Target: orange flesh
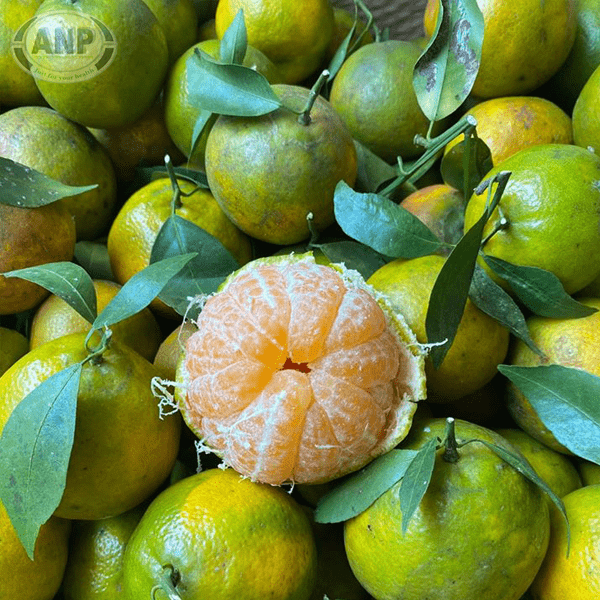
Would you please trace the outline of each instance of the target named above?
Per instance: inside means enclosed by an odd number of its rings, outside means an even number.
[[[313,482],[331,479],[355,462],[357,456],[368,456],[384,435],[390,410],[398,400],[397,381],[404,358],[397,338],[389,331],[383,310],[365,289],[349,286],[336,270],[306,260],[283,264],[263,264],[242,273],[221,292],[209,298],[198,320],[198,330],[187,341],[186,367],[190,378],[184,410],[187,422],[203,440],[237,471],[258,481],[275,484],[286,482]]]

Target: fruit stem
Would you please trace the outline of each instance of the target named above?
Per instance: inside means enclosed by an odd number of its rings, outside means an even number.
[[[309,92],[307,103],[304,109],[298,117],[298,122],[303,125],[309,125],[311,121],[310,113],[318,95],[325,82],[329,78],[330,72],[326,68],[321,74]]]
[[[455,435],[455,423],[454,418],[450,417],[446,418],[445,439],[445,443],[444,441],[445,449],[442,457],[446,462],[455,463],[459,460],[458,445]]]
[[[102,331],[102,335],[98,346],[94,347],[90,347],[91,336],[94,330],[90,330],[85,342],[86,349],[90,354],[83,360],[83,364],[88,361],[95,365],[100,364],[103,360],[102,354],[107,350],[112,334],[112,330],[106,326]]]
[[[181,191],[178,184],[172,163],[169,155],[167,154],[164,158],[165,165],[170,179],[173,191],[173,196],[171,205],[172,213],[174,215],[176,210],[182,208],[181,195]]]
[[[176,587],[180,578],[179,572],[170,564],[164,565],[160,583],[154,586],[151,591],[151,600],[160,600],[156,593],[160,590],[167,596],[169,600],[181,600],[181,596],[177,592]]]

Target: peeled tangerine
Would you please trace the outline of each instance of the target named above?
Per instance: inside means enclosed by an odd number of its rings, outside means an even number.
[[[187,393],[181,407],[185,420],[202,442],[242,475],[263,483],[322,483],[358,469],[399,443],[408,432],[418,400],[425,397],[424,354],[411,330],[364,281],[360,275],[339,265],[327,266],[316,264],[311,254],[254,260],[232,275],[217,293],[207,300],[198,320],[198,330],[188,339],[186,355],[179,372]]]

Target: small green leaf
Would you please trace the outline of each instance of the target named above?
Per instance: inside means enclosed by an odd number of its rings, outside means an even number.
[[[78,264],[85,269],[92,279],[101,279],[103,280],[116,281],[110,264],[110,259],[106,244],[104,243],[88,241],[78,241],[75,246],[74,257]]]
[[[227,276],[241,266],[219,240],[195,224],[177,215],[172,215],[162,226],[153,246],[150,260],[151,264],[164,259],[178,256],[193,252],[197,254],[180,272],[169,281],[159,295],[160,299],[182,315],[186,314],[191,297],[213,293]]]
[[[564,504],[543,479],[539,477],[537,473],[526,459],[510,452],[500,446],[489,442],[485,440],[475,439],[466,443],[477,442],[482,443],[496,453],[499,457],[532,482],[548,495],[552,501],[562,514],[567,524],[567,546],[570,542],[570,528]]]
[[[220,61],[224,63],[235,64],[242,64],[247,48],[247,33],[244,20],[243,9],[239,9],[232,22],[224,33],[220,42]]]
[[[509,294],[492,280],[480,266],[476,265],[469,292],[469,296],[472,302],[481,310],[497,321],[525,343],[536,354],[543,356],[542,352],[531,339],[525,318],[520,309]]]
[[[461,105],[470,92],[478,72],[484,33],[483,16],[475,0],[441,0],[438,21],[432,37],[415,66],[413,78],[413,84],[420,107],[430,121],[437,121],[450,115]]]
[[[383,256],[368,246],[352,240],[346,241],[339,241],[320,244],[315,244],[314,247],[322,251],[329,261],[336,263],[344,263],[347,268],[357,270],[366,281],[374,272],[388,262],[387,258]]]
[[[359,514],[365,510],[383,494],[402,478],[417,452],[413,450],[406,450],[394,449],[389,452],[377,458],[361,470],[352,475],[320,499],[314,513],[315,520],[320,523],[329,523],[345,521]]]
[[[99,185],[79,186],[69,186],[53,179],[36,170],[7,158],[0,157],[0,203],[16,207],[27,208],[44,206],[66,197],[73,196],[95,189]]]
[[[588,316],[596,312],[595,308],[586,306],[578,302],[566,293],[559,279],[552,272],[536,267],[516,265],[493,256],[484,254],[483,258],[488,266],[500,277],[507,281],[516,295],[531,311],[540,316],[555,318],[578,318]]]
[[[409,258],[434,253],[442,244],[426,225],[408,211],[385,197],[371,193],[360,193],[355,191],[342,180],[336,186],[334,197],[334,211],[337,222],[347,235],[386,256]]]
[[[190,102],[197,107],[214,113],[235,116],[258,116],[272,112],[282,106],[281,101],[272,89],[267,79],[260,73],[248,67],[234,64],[224,64],[215,62],[207,55],[197,50],[187,61],[187,78]]]
[[[166,259],[152,264],[137,273],[127,281],[111,301],[105,307],[92,324],[88,339],[93,331],[108,327],[129,317],[139,312],[148,306],[174,276],[184,268],[186,264],[196,256],[196,252]]]
[[[60,502],[65,487],[67,470],[74,438],[77,399],[82,363],[76,363],[52,375],[27,395],[14,409],[4,427],[0,441],[0,496],[12,523],[30,559],[34,559],[35,544],[40,527],[53,513]]]
[[[91,278],[84,268],[74,263],[65,261],[63,262],[49,263],[3,273],[4,277],[16,277],[38,284],[64,300],[84,318],[92,323],[96,317],[97,311],[95,289]]]
[[[201,110],[196,120],[192,134],[191,147],[188,157],[193,157],[196,150],[200,142],[203,138],[207,138],[209,132],[219,115],[218,115],[207,110]],[[203,180],[206,180],[205,175]],[[208,187],[207,182],[205,187]]]
[[[355,140],[354,143],[357,154],[357,176],[354,188],[358,191],[376,193],[386,184],[397,178],[398,172],[396,168],[385,161],[375,154],[365,146]],[[417,189],[413,184],[404,184],[402,197],[404,197]]]
[[[402,516],[402,534],[406,533],[411,518],[418,507],[429,485],[433,471],[438,441],[436,437],[430,439],[420,448],[408,467],[402,481],[399,491],[399,497]]]
[[[600,465],[600,399],[600,378],[580,369],[553,364],[530,367],[525,367],[510,365],[499,365],[498,370],[510,380],[527,398],[543,423],[559,442],[576,455]]]
[[[440,167],[441,174],[445,183],[463,192],[464,198],[469,198],[475,188],[493,167],[491,155],[491,151],[482,139],[476,136],[468,136],[454,146],[443,156]]]

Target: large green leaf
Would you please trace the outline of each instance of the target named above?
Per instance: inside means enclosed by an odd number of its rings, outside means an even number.
[[[410,258],[434,253],[442,244],[426,225],[408,211],[387,198],[373,193],[360,193],[355,191],[342,180],[336,186],[334,197],[334,209],[336,220],[345,233],[352,238],[370,247],[384,256]]]
[[[479,69],[484,30],[483,16],[475,0],[441,0],[438,21],[433,35],[415,66],[413,78],[413,84],[419,104],[425,115],[432,121],[443,119],[454,112],[463,102],[470,92]]]
[[[488,266],[500,277],[507,281],[520,300],[533,312],[538,315],[553,318],[576,318],[588,316],[594,313],[597,309],[583,305],[567,294],[558,278],[552,272],[536,267],[516,265],[493,256],[483,254],[483,257]]]
[[[153,246],[150,260],[151,264],[164,259],[194,252],[196,256],[186,264],[184,268],[170,280],[160,293],[159,298],[182,315],[186,314],[192,297],[214,293],[227,276],[241,266],[237,261],[218,239],[193,223],[177,215],[172,215],[163,225]]]
[[[82,267],[74,263],[66,261],[40,265],[3,273],[4,277],[17,277],[38,284],[64,300],[83,317],[91,323],[96,319],[97,312],[96,295],[91,277]]]
[[[525,367],[510,365],[499,365],[498,370],[509,379],[526,396],[541,420],[559,442],[576,455],[596,463],[600,464],[600,395],[600,378],[583,370],[559,365],[544,365],[532,367]]]
[[[218,114],[238,116],[258,116],[272,112],[282,105],[281,101],[272,89],[267,79],[260,73],[248,67],[235,64],[225,64],[216,62],[203,52],[197,51],[189,58],[186,65],[188,86],[190,102],[196,107]]]
[[[172,278],[184,268],[186,264],[196,256],[196,252],[177,256],[151,264],[131,277],[105,307],[95,320],[90,331],[89,338],[93,331],[108,327],[129,317],[139,312],[148,306],[158,295]]]
[[[77,397],[82,366],[78,362],[54,374],[44,381],[24,398],[14,409],[4,427],[0,441],[0,496],[12,523],[30,559],[34,560],[34,548],[40,527],[53,513],[60,502],[66,483],[66,475],[74,438]]]
[[[36,170],[4,157],[0,157],[0,204],[5,204],[16,207],[38,207],[46,205],[66,197],[73,196],[95,189],[99,185],[77,186],[69,186],[53,179]]]
[[[377,458],[363,469],[352,475],[320,499],[315,511],[315,521],[322,523],[329,523],[345,521],[359,514],[365,510],[383,494],[402,478],[417,452],[413,450],[406,450],[394,449],[389,452]]]

